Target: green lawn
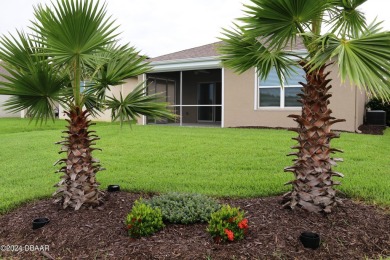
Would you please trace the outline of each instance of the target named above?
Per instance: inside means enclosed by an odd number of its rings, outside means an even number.
[[[120,128],[117,124],[99,123],[94,127],[101,139],[97,147],[102,148],[104,152],[95,152],[95,157],[99,158],[107,171],[99,172],[98,177],[103,189],[109,184],[120,184],[123,191],[166,192],[171,191],[194,192],[217,196],[249,197],[277,195],[289,190],[283,184],[292,178],[291,174],[282,172],[284,167],[290,165],[292,157],[285,157],[294,143],[291,139],[295,134],[284,130],[250,129],[195,128],[163,126],[137,126]],[[51,165],[60,157],[58,153],[59,147],[53,143],[61,139],[61,131],[65,129],[66,122],[60,121],[41,126],[22,119],[0,119],[0,213],[3,213],[26,201],[50,196],[54,190],[53,186],[59,179],[59,175],[53,172],[58,168]],[[335,147],[343,149],[346,154],[338,155],[346,160],[335,170],[345,173],[341,190],[348,196],[383,205],[390,205],[390,163],[389,156],[390,132],[388,128],[384,136],[373,136],[344,133],[333,143]]]

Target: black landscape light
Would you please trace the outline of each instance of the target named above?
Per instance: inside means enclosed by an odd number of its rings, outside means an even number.
[[[305,231],[306,232],[302,232],[300,236],[300,240],[304,246],[306,248],[317,249],[320,245],[320,238],[319,234]]]
[[[48,218],[44,217],[40,218],[37,218],[33,220],[32,224],[33,224],[32,228],[34,229],[38,229],[44,226],[50,222],[50,220]]]
[[[120,186],[118,185],[109,185],[107,189],[108,192],[116,192],[120,191]]]

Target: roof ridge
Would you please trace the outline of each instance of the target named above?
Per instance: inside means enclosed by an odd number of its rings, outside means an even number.
[[[195,58],[206,57],[217,56],[218,54],[216,49],[215,46],[222,43],[222,41],[218,41],[216,42],[210,43],[208,44],[190,48],[188,49],[182,50],[175,52],[162,55],[149,59],[149,61],[162,61],[171,60],[182,59]]]

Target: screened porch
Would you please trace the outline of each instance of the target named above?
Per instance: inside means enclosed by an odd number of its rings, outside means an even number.
[[[147,124],[176,124],[182,126],[221,126],[222,114],[222,69],[204,69],[202,70],[195,70],[168,72],[150,73],[146,75],[148,90],[148,94],[160,93],[161,97],[160,101],[169,103],[169,108],[178,116],[176,120],[161,119],[157,120],[151,118],[147,118]]]

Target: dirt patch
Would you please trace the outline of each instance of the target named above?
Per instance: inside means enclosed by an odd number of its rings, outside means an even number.
[[[98,209],[74,211],[61,209],[50,200],[43,200],[28,204],[0,217],[0,245],[17,245],[50,246],[47,252],[12,252],[1,249],[0,256],[15,259],[43,259],[47,258],[60,259],[207,259],[350,259],[375,258],[379,255],[390,256],[390,215],[377,208],[345,199],[343,206],[338,207],[335,212],[327,216],[306,213],[300,210],[296,211],[281,209],[279,202],[281,197],[242,199],[225,199],[220,202],[238,206],[246,211],[249,222],[249,232],[247,237],[242,241],[225,244],[215,244],[206,231],[206,224],[182,225],[169,224],[161,231],[150,237],[138,239],[132,239],[127,236],[123,222],[126,215],[130,210],[134,201],[140,197],[146,198],[150,195],[120,192],[108,194],[106,204]],[[311,231],[319,233],[322,239],[321,247],[316,250],[304,248],[298,238],[302,231]],[[35,217],[50,217],[50,223],[41,229],[33,230],[31,222]]]

